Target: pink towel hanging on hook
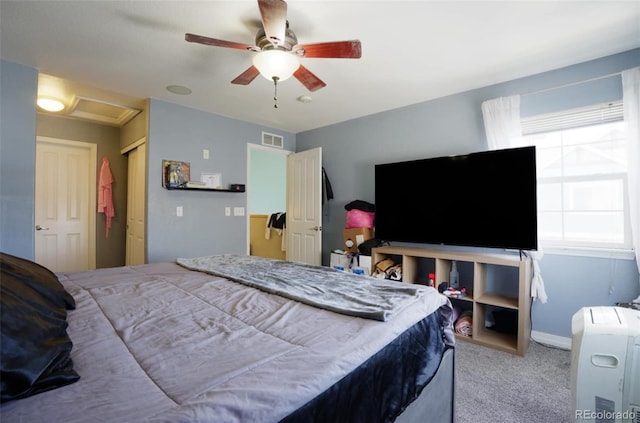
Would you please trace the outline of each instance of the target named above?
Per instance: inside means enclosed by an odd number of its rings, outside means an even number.
[[[110,170],[110,165],[107,156],[103,157],[99,175],[98,188],[98,213],[104,213],[106,220],[106,238],[108,238],[112,219],[115,215],[115,211],[112,196],[112,185],[114,179]]]

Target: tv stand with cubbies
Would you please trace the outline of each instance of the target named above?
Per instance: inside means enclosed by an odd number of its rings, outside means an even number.
[[[415,247],[384,246],[372,249],[372,272],[376,263],[385,258],[391,258],[402,264],[402,281],[408,283],[428,283],[428,274],[435,272],[436,286],[448,281],[452,262],[456,261],[459,274],[459,288],[466,287],[467,295],[461,298],[451,298],[452,305],[472,311],[472,334],[468,336],[456,334],[456,339],[471,342],[522,356],[526,354],[529,344],[531,328],[530,315],[530,292],[532,269],[530,258],[523,255],[481,253],[423,249]],[[489,328],[486,323],[497,313],[508,320]],[[504,326],[505,322],[513,330],[495,330],[495,326]]]

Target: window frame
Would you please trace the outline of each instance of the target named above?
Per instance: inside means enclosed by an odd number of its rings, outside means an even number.
[[[630,218],[628,185],[628,171],[602,174],[576,175],[566,176],[563,171],[561,175],[542,177],[537,175],[538,186],[542,183],[558,183],[562,184],[581,181],[592,182],[617,179],[622,181],[623,197],[623,241],[619,243],[615,242],[606,242],[594,240],[588,241],[545,239],[541,237],[541,226],[538,222],[538,241],[542,249],[558,254],[634,259],[634,254]],[[622,112],[623,106],[622,101],[615,101],[581,108],[564,110],[557,112],[533,116],[521,119],[522,129],[522,135],[528,145],[538,145],[538,143],[530,142],[528,136],[537,134],[558,132],[573,129],[624,121]],[[563,239],[566,230],[565,221],[567,210],[565,206],[566,197],[564,192],[561,196],[562,232]]]

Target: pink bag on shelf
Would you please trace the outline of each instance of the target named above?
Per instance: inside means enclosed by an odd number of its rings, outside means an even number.
[[[373,228],[374,224],[375,212],[368,212],[357,209],[347,210],[345,229],[356,228]]]

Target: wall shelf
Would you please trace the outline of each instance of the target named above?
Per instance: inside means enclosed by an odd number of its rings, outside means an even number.
[[[530,292],[532,269],[530,258],[506,254],[488,254],[425,249],[412,247],[403,247],[387,246],[372,249],[372,266],[385,258],[392,258],[395,262],[401,261],[403,282],[410,283],[426,283],[428,273],[435,272],[435,286],[448,281],[452,262],[456,261],[460,276],[460,288],[466,288],[468,295],[462,298],[450,298],[452,305],[457,306],[464,310],[471,310],[473,315],[471,336],[456,334],[456,339],[471,342],[522,356],[526,354],[529,345],[531,328],[530,315]],[[495,312],[509,317],[507,324],[514,328],[513,332],[502,332],[487,326],[486,322],[492,318]]]
[[[242,190],[222,189],[212,188],[204,188],[182,187],[164,187],[168,190],[185,191],[200,191],[219,192],[240,193],[244,193],[245,191],[244,189]]]

